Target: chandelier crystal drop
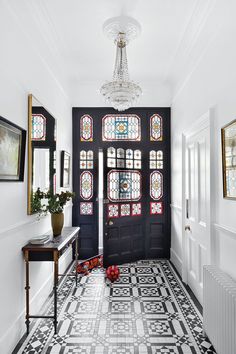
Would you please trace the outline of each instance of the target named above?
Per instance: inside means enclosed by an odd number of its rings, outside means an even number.
[[[126,33],[119,31],[116,35],[115,41],[116,47],[116,55],[115,64],[112,81],[103,84],[100,90],[101,93],[107,102],[112,105],[115,109],[119,111],[123,111],[133,106],[139,98],[142,93],[140,86],[130,80],[129,76],[128,67],[128,63],[127,59],[126,48],[129,38],[127,38]]]

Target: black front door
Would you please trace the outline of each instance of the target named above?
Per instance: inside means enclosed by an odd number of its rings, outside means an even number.
[[[83,258],[98,254],[98,219],[102,220],[98,216],[98,153],[99,149],[103,151],[104,181],[103,235],[104,260],[106,265],[117,264],[148,258],[169,258],[170,248],[170,108],[142,108],[130,109],[121,113],[109,108],[73,108],[73,184],[76,195],[73,210],[73,225],[81,226],[80,241],[80,254]]]

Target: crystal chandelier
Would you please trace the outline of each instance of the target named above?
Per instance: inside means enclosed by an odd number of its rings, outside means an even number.
[[[126,51],[126,47],[130,39],[132,39],[136,37],[140,31],[140,27],[135,20],[129,17],[119,17],[107,21],[104,26],[104,30],[110,38],[114,38],[116,47],[116,56],[114,72],[112,81],[103,84],[100,90],[101,93],[107,102],[108,101],[117,111],[123,111],[133,106],[136,102],[142,93],[141,87],[132,81],[130,81],[128,69],[128,65]]]

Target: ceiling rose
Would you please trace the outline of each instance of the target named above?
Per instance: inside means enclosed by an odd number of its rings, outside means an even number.
[[[128,43],[139,35],[141,31],[141,27],[135,19],[127,16],[121,16],[119,17],[115,17],[108,20],[104,23],[103,29],[108,38],[114,40],[116,47],[116,58],[112,81],[103,84],[100,91],[104,98],[108,102],[118,111],[123,111],[133,106],[142,93],[140,86],[129,79],[127,55],[126,52],[126,47]]]

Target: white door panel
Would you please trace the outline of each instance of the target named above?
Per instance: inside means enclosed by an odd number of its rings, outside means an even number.
[[[187,208],[185,224],[187,226],[185,235],[187,246],[187,282],[201,303],[202,303],[202,290],[203,278],[202,280],[203,265],[207,264],[207,256],[210,233],[210,145],[210,133],[209,126],[187,137],[186,138],[186,174],[185,178],[186,184],[185,188],[187,203],[186,202]]]

